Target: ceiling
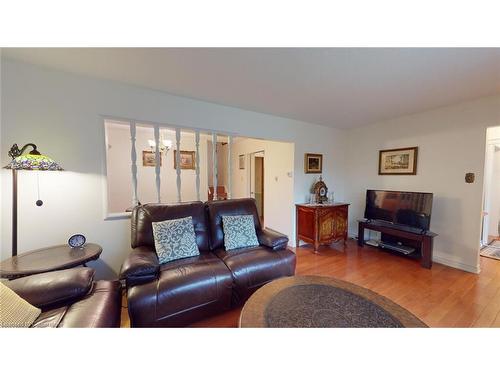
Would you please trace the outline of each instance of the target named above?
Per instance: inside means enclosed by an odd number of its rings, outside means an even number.
[[[446,48],[285,48],[98,48],[9,48],[1,50],[4,56],[65,71],[132,84],[196,99],[338,128],[351,128],[481,97],[500,93],[500,49]]]

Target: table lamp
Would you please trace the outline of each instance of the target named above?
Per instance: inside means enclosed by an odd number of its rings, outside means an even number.
[[[36,145],[32,143],[28,143],[20,149],[16,143],[11,148],[8,154],[12,159],[10,163],[6,166],[4,168],[12,170],[13,184],[12,209],[12,256],[17,256],[17,170],[55,170],[59,171],[63,170],[59,165],[59,164],[49,157],[41,154],[37,149]],[[27,154],[23,154],[30,146],[33,149]],[[40,206],[43,202],[38,200],[36,204]]]

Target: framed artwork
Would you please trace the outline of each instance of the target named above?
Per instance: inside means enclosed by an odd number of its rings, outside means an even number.
[[[239,155],[239,168],[240,170],[244,170],[245,168],[245,155]]]
[[[155,167],[156,165],[155,151],[148,151],[144,150],[143,152],[142,150],[142,158],[143,166],[148,167]],[[162,165],[162,161],[161,152],[160,155],[160,166]]]
[[[181,149],[180,154],[180,169],[195,169],[195,151],[182,151]],[[174,150],[174,169],[177,169],[177,150]]]
[[[323,155],[321,154],[316,154],[306,153],[305,156],[304,165],[304,169],[305,173],[311,174],[312,173],[322,173],[322,163]]]
[[[416,175],[417,165],[418,147],[411,147],[407,148],[403,148],[383,150],[379,150],[379,168],[378,175]]]

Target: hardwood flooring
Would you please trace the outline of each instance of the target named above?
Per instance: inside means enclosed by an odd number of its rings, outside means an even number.
[[[305,246],[295,249],[297,256],[296,275],[317,275],[333,277],[359,285],[381,294],[404,307],[417,316],[431,327],[500,327],[500,261],[481,257],[481,274],[477,275],[434,263],[431,270],[421,268],[417,261],[384,252],[368,246],[359,249],[355,241],[348,240],[347,245],[337,244],[330,247],[321,247],[318,254],[314,254],[311,247]],[[191,327],[237,327],[241,309],[234,309],[227,312],[195,323]],[[122,327],[129,327],[129,321],[126,309],[122,309]]]

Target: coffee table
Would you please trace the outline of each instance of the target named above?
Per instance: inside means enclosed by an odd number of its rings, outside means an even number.
[[[255,292],[245,304],[241,312],[239,326],[246,327],[296,328],[301,327],[317,328],[356,327],[372,328],[379,327],[427,327],[423,322],[407,310],[388,299],[372,291],[348,282],[326,277],[314,276],[294,276],[276,280],[264,286]]]
[[[72,248],[67,245],[61,245],[43,248],[22,253],[16,256],[6,259],[0,263],[0,278],[14,279],[35,274],[76,267],[76,266],[83,265],[90,261],[98,259],[102,251],[102,247],[96,244],[89,243],[80,248]]]

